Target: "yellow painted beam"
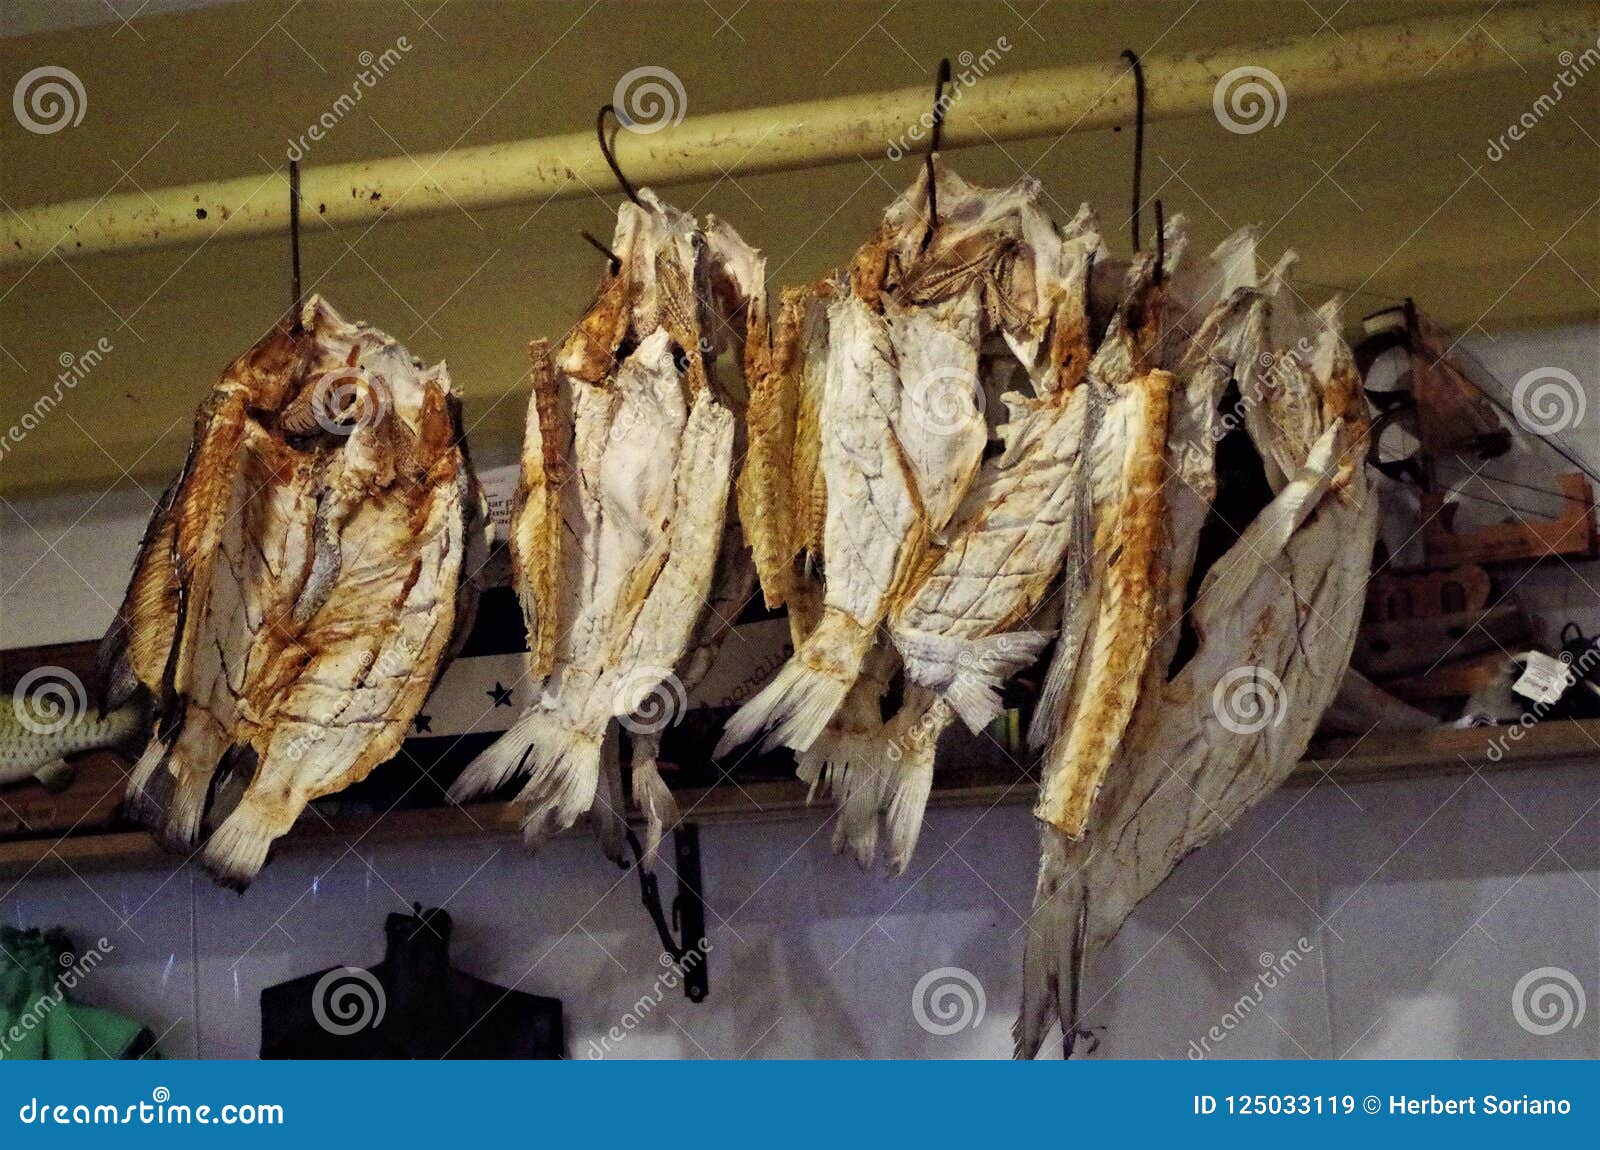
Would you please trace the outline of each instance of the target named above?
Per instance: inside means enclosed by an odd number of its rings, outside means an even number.
[[[1367,26],[1333,34],[1144,59],[1149,120],[1227,113],[1247,125],[1297,102],[1442,81],[1554,61],[1563,50],[1578,54],[1596,45],[1600,3],[1546,3]],[[923,147],[932,83],[917,88],[698,116],[645,132],[619,131],[616,146],[619,163],[635,184],[663,187],[732,175],[802,169]],[[387,215],[411,217],[565,198],[616,187],[590,130],[564,135],[311,168],[301,172],[305,210],[338,227],[366,227]],[[0,219],[0,265],[32,265],[55,251],[68,258],[110,251],[197,245],[210,240],[284,232],[288,224],[286,171],[25,208]],[[995,70],[1001,55],[991,48],[992,59],[958,60],[941,142],[945,150],[1125,124],[1133,118],[1134,94],[1130,70],[1122,60],[1006,74]],[[658,92],[667,113],[682,107],[681,94],[664,81]]]

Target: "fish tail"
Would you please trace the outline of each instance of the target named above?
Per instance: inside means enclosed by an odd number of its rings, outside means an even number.
[[[159,737],[152,737],[132,769],[125,794],[125,812],[130,819],[148,826],[158,825],[162,817],[164,803],[157,793],[157,773],[166,761],[170,749]]]
[[[526,711],[492,744],[471,761],[448,790],[448,798],[458,803],[496,791],[513,779],[523,776],[531,769],[530,759],[535,727],[549,719],[547,714],[535,708]]]
[[[210,793],[211,774],[186,771],[178,774],[167,808],[161,835],[164,845],[174,851],[191,849],[198,840]]]
[[[772,729],[764,750],[780,744],[802,752],[810,748],[837,712],[860,673],[874,634],[848,615],[830,610],[816,629],[762,691],[742,706],[729,720],[713,755],[721,758],[762,731]]]
[[[1069,863],[1066,852],[1070,841],[1050,826],[1041,829],[1043,848],[1032,913],[1029,917],[1024,952],[1023,1002],[1012,1031],[1017,1059],[1036,1058],[1053,1023],[1059,1020],[1062,1026],[1064,1053],[1070,1057],[1080,1026],[1079,1005],[1088,908],[1088,892],[1076,868]]]
[[[631,761],[632,795],[635,803],[645,815],[646,825],[642,863],[645,869],[652,869],[657,861],[660,844],[666,828],[676,824],[681,816],[677,801],[660,774],[657,758],[659,738],[652,734],[638,734],[633,737]]]
[[[921,737],[901,738],[899,757],[885,782],[883,808],[888,845],[888,866],[891,874],[900,875],[907,868],[916,848],[932,783],[937,736],[924,733]]]
[[[838,819],[833,838],[833,851],[841,854],[849,852],[863,869],[870,868],[876,855],[879,830],[878,816],[885,774],[880,765],[883,747],[869,735],[829,729],[809,749],[801,753],[797,775],[811,784],[811,795],[833,795],[838,809]]]
[[[978,734],[1003,713],[1001,693],[1005,682],[1036,659],[1039,652],[1052,636],[1049,632],[1027,631],[996,634],[967,643],[957,662],[957,668],[943,695],[969,730]]]
[[[533,721],[519,724],[526,747],[518,758],[525,757],[531,773],[526,784],[513,802],[528,809],[522,824],[526,844],[533,850],[549,837],[572,826],[577,819],[594,807],[600,780],[602,739],[588,732],[576,730],[547,713],[535,712]]]
[[[156,833],[170,850],[187,850],[196,845],[217,765],[228,748],[228,738],[220,726],[205,713],[193,708],[169,746],[163,746],[160,737],[152,739],[131,774],[128,792],[128,813]]]
[[[207,842],[202,855],[202,862],[222,884],[242,892],[259,873],[265,863],[271,845],[293,825],[293,815],[285,822],[280,815],[247,797],[226,818]],[[282,809],[291,811],[299,809],[299,805],[288,803]]]

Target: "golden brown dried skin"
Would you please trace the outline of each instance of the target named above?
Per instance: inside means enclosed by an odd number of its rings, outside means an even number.
[[[293,330],[286,322],[232,364],[200,411],[190,459],[141,552],[122,614],[130,667],[161,696],[161,724],[130,779],[130,810],[175,845],[192,846],[214,801],[211,778],[233,752],[250,746],[260,759],[243,797],[206,846],[204,862],[227,881],[242,885],[255,876],[271,843],[313,798],[350,784],[392,755],[439,668],[456,613],[467,522],[462,500],[472,491],[447,382],[421,374],[403,348],[363,325],[348,324],[314,298]],[[435,631],[437,642],[415,641],[378,659],[400,626]],[[334,405],[333,382],[375,404],[356,417]],[[397,581],[412,598],[401,623],[383,581]],[[287,753],[285,738],[313,745],[315,754]]]
[[[756,566],[766,605],[772,609],[785,603],[792,560],[793,520],[791,485],[799,382],[793,370],[803,302],[802,292],[785,291],[778,323],[768,352],[752,356],[747,349],[748,406],[746,411],[747,451],[737,484],[739,517]],[[750,339],[748,349],[765,344],[765,340]]]
[[[1100,516],[1095,529],[1095,555],[1110,557],[1105,565],[1103,599],[1091,658],[1092,682],[1062,736],[1049,749],[1038,815],[1072,837],[1081,835],[1093,802],[1132,713],[1144,668],[1158,633],[1159,606],[1165,599],[1165,497],[1164,493],[1167,410],[1174,377],[1157,370],[1134,379],[1131,386],[1143,392],[1144,418],[1136,422],[1139,435],[1128,443],[1125,491],[1122,500]]]
[[[561,540],[560,492],[568,474],[560,434],[560,377],[546,340],[530,344],[532,384],[522,459],[521,479],[513,507],[509,549],[528,636],[530,676],[536,680],[551,673],[560,625],[558,604]]]
[[[631,300],[628,278],[622,275],[610,274],[602,282],[590,307],[562,345],[558,359],[567,374],[592,384],[601,384],[615,367],[615,351],[625,338],[630,321]]]

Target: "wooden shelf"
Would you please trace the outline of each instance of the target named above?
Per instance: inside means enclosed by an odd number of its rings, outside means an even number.
[[[1297,768],[1287,785],[1316,785],[1328,780],[1348,783],[1583,762],[1600,768],[1600,719],[1576,722],[1548,722],[1525,730],[1515,739],[1511,727],[1395,733],[1324,742]],[[385,815],[323,817],[312,813],[276,847],[283,853],[382,843],[486,840],[517,836],[521,817],[508,803],[484,803],[467,806],[396,810]],[[0,878],[17,879],[31,874],[159,867],[177,861],[144,831],[110,831],[0,842]],[[830,805],[807,806],[807,787],[796,780],[745,783],[677,792],[680,804],[693,820],[703,825],[826,816]],[[1019,772],[973,771],[942,773],[930,797],[930,807],[983,807],[1032,803],[1036,786]]]

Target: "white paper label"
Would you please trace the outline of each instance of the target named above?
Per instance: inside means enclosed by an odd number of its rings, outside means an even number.
[[[1571,669],[1566,663],[1538,651],[1529,651],[1519,658],[1525,661],[1523,673],[1513,685],[1513,691],[1540,704],[1553,705],[1559,701],[1573,679]]]
[[[512,501],[520,478],[520,465],[513,464],[478,472],[478,477],[486,498],[495,541],[504,543],[509,537]]]

